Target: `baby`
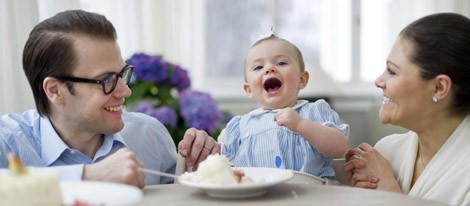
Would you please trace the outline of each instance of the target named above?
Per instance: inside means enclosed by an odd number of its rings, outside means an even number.
[[[338,115],[325,100],[321,100],[311,103],[305,100],[297,100],[299,91],[307,86],[309,74],[305,69],[303,58],[299,49],[287,40],[272,35],[256,42],[248,51],[244,64],[245,77],[244,90],[249,97],[255,99],[261,107],[244,115],[234,117],[227,125],[222,144],[222,154],[226,155],[232,164],[238,167],[270,167],[290,169],[332,179],[335,177],[334,171],[330,166],[333,157],[341,157],[347,149],[347,138],[349,131],[349,126],[341,123]]]

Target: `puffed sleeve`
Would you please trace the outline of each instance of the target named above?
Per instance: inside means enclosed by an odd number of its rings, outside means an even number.
[[[222,148],[221,153],[226,156],[229,160],[231,163],[233,159],[234,159],[239,147],[240,143],[240,122],[241,116],[234,116],[229,122],[226,127],[225,131],[225,135],[221,143],[222,143]]]
[[[308,112],[309,116],[310,119],[320,124],[330,127],[335,128],[339,130],[347,137],[349,136],[349,125],[347,124],[342,123],[340,118],[336,111],[334,111],[326,101],[322,99],[318,100],[313,103],[310,103],[308,108],[310,111]]]

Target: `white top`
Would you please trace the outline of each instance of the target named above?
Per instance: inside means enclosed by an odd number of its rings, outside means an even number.
[[[470,205],[470,116],[467,116],[464,120],[440,149],[434,156],[416,181],[411,189],[411,182],[413,177],[414,165],[418,148],[418,137],[416,133],[410,132],[403,134],[396,134],[385,137],[378,142],[375,147],[389,160],[398,181],[403,191],[409,195],[442,202],[454,205]]]

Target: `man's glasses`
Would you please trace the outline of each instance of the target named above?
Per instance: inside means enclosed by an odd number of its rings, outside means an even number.
[[[121,72],[117,73],[111,73],[99,80],[95,79],[86,79],[88,78],[71,77],[63,76],[55,77],[64,80],[73,82],[88,83],[101,84],[104,94],[108,95],[108,94],[112,93],[115,89],[119,78],[123,78],[126,84],[126,85],[130,82],[134,68],[132,65],[126,65],[122,70]]]

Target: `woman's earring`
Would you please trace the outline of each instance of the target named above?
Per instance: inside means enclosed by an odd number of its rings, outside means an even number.
[[[437,97],[433,96],[432,95],[432,100],[433,102],[437,102],[438,101]]]

